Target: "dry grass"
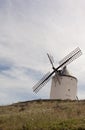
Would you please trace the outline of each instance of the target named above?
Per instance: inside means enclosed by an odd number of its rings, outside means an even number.
[[[37,100],[39,101],[35,101],[19,103],[8,106],[1,106],[0,109],[0,130],[85,130],[85,101],[70,101],[52,100]]]

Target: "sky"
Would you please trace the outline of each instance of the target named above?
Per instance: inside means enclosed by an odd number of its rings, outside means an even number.
[[[78,79],[78,99],[85,99],[85,43],[85,0],[0,0],[0,105],[12,104],[16,102],[23,101],[39,99],[48,99],[50,92],[51,80],[40,90],[38,94],[33,93],[32,88],[47,72],[52,71],[50,63],[46,54],[49,53],[54,57],[54,63],[57,68],[58,62],[66,55],[77,47],[80,47],[83,53],[83,55],[67,66],[70,73]]]

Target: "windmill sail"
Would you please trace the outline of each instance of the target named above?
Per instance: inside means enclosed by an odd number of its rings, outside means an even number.
[[[82,55],[82,53],[79,47],[78,47],[70,53],[58,63],[61,65],[57,68],[62,67],[63,68],[64,67],[71,63],[72,61],[76,59],[80,56]]]
[[[52,66],[52,68],[54,68],[54,64],[53,66],[54,60],[52,55],[51,57],[51,55],[47,53],[47,55]]]
[[[36,93],[49,81],[51,77],[50,73],[51,74],[49,71],[37,84],[33,87],[33,91]]]

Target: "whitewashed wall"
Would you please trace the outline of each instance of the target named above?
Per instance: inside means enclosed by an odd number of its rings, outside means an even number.
[[[59,83],[56,76],[55,75],[52,79],[52,82],[50,94],[50,99],[64,99],[62,100],[67,99],[75,100],[77,95],[77,79],[75,77],[69,76],[59,76],[60,84]]]

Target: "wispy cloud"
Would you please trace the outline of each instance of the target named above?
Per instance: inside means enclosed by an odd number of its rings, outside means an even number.
[[[1,62],[0,65],[0,72],[7,71],[11,69],[11,65]]]

